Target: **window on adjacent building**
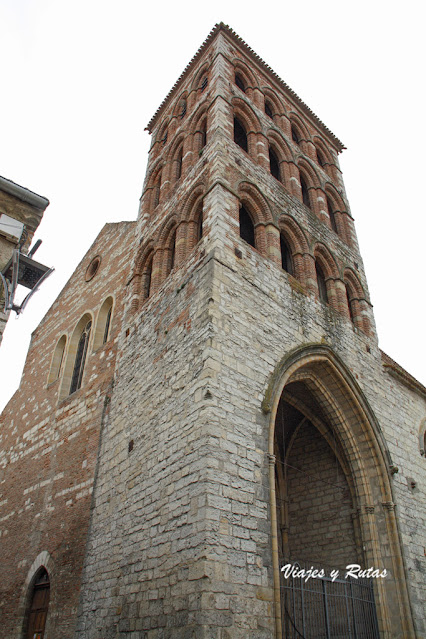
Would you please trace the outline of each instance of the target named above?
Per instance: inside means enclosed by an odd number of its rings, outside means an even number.
[[[251,217],[249,213],[243,205],[240,209],[239,217],[240,233],[240,237],[253,247],[255,247],[255,231],[253,222]]]

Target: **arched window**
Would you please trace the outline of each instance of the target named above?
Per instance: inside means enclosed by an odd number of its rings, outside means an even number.
[[[301,174],[300,179],[300,181],[302,193],[302,197],[303,203],[306,206],[310,209],[311,209],[311,205],[310,200],[308,188],[305,180],[303,176]]]
[[[330,220],[331,227],[335,233],[339,233],[338,232],[334,211],[334,207],[332,202],[329,197],[326,198],[327,202],[327,206]]]
[[[347,283],[345,283],[346,295],[349,312],[350,317],[351,321],[355,324],[355,318],[354,313],[353,302],[351,294],[349,287]]]
[[[280,167],[278,158],[276,154],[273,149],[269,146],[269,153],[270,171],[273,177],[275,177],[279,182],[281,178],[280,173]]]
[[[321,152],[317,149],[316,148],[316,152],[318,163],[321,167],[324,167],[325,163],[324,157],[323,156]]]
[[[316,263],[315,265],[317,282],[319,297],[320,301],[326,304],[328,303],[327,287],[324,274],[320,266]]]
[[[175,265],[176,241],[176,229],[174,229],[171,236],[169,245],[168,249],[167,264],[167,274],[168,276],[173,269]]]
[[[208,85],[208,80],[207,76],[204,76],[202,80],[200,85],[201,91],[202,93],[205,90]]]
[[[25,639],[44,639],[46,622],[48,611],[50,596],[50,583],[48,573],[43,566],[37,573],[30,598],[27,616],[27,625],[25,635]]]
[[[292,139],[295,143],[299,145],[300,143],[300,137],[295,127],[292,124],[291,129],[291,133]]]
[[[273,110],[270,102],[269,101],[265,101],[265,114],[272,119],[273,119]]]
[[[183,151],[183,146],[181,146],[178,152],[176,159],[176,180],[180,179],[182,175],[182,171]]]
[[[248,142],[246,130],[238,118],[234,118],[234,142],[240,146],[245,152],[248,152]]]
[[[281,261],[283,270],[292,275],[293,275],[293,268],[292,257],[290,249],[282,233],[280,235]]]
[[[235,83],[244,93],[246,90],[246,88],[243,80],[239,74],[236,74],[235,77]]]
[[[65,348],[67,340],[66,335],[62,335],[56,345],[52,361],[48,379],[48,384],[52,383],[59,378],[64,356]]]
[[[187,103],[185,99],[182,99],[179,106],[179,116],[181,119],[185,116],[187,109]]]
[[[241,206],[239,214],[240,237],[253,247],[255,247],[255,232],[254,225],[252,219],[250,215],[244,206]]]
[[[153,256],[147,262],[143,270],[142,275],[142,300],[145,300],[149,298],[150,294],[151,286],[152,270]]]
[[[153,208],[157,207],[160,201],[160,197],[161,183],[162,174],[161,171],[160,171],[155,181],[153,188]]]
[[[99,348],[109,340],[112,314],[113,302],[113,297],[108,297],[103,303],[100,309],[97,320],[96,324],[96,328],[94,336],[94,341],[93,350],[95,351]]]
[[[201,239],[203,235],[203,201],[201,201],[197,209],[196,219],[197,229],[197,237],[196,241],[199,242]]]
[[[79,339],[73,371],[72,376],[69,394],[71,394],[78,390],[81,386],[85,363],[86,359],[92,324],[90,319],[84,327]]]
[[[200,143],[201,145],[201,149],[205,147],[207,143],[207,118],[204,118],[204,119],[201,124],[200,130],[201,134],[201,139]]]

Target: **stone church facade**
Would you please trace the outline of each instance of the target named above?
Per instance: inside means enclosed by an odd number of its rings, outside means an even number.
[[[312,606],[300,611],[281,568],[287,564],[344,571],[348,563],[376,569],[386,576],[371,579],[375,600],[349,620],[364,637],[426,637],[424,612],[425,538],[424,452],[426,389],[379,349],[366,278],[337,157],[344,146],[304,103],[233,31],[221,23],[214,28],[148,124],[152,142],[137,221],[106,225],[34,333],[20,387],[2,414],[0,464],[1,624],[8,638],[77,639],[268,639],[285,637],[356,636],[342,626],[344,614],[331,607],[322,632],[323,614]],[[323,590],[321,607],[331,581],[316,580]]]

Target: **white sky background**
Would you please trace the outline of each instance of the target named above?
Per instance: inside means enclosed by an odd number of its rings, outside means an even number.
[[[51,202],[35,237],[44,240],[35,259],[56,268],[18,320],[11,316],[0,350],[1,383],[0,404],[2,408],[18,386],[31,334],[105,223],[135,219],[146,167],[149,136],[143,129],[216,22],[225,21],[255,50],[348,147],[339,157],[352,213],[354,217],[375,314],[381,348],[426,385],[424,256],[426,237],[424,182],[424,156],[426,141],[424,122],[425,91],[424,86],[425,41],[421,1],[361,0],[354,2],[336,0],[254,3],[217,0],[213,2],[145,2],[134,0],[0,0],[1,117],[0,174],[48,198]]]

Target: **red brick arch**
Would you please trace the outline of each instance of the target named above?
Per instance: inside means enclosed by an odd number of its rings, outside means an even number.
[[[259,119],[249,104],[244,100],[238,97],[233,97],[232,102],[234,117],[238,119],[245,129],[247,137],[248,147],[248,153],[256,163],[258,159],[257,141],[262,129]]]
[[[350,229],[351,219],[349,213],[348,215],[346,204],[334,185],[333,183],[327,182],[324,189],[325,196],[330,200],[333,206],[333,212],[338,234],[349,246],[352,246],[352,242]]]
[[[368,315],[368,307],[369,305],[362,285],[356,273],[350,268],[346,268],[344,272],[344,282],[346,287],[348,308],[347,313],[356,327],[368,334],[370,333],[370,321]]]
[[[346,301],[344,293],[341,287],[336,286],[336,282],[340,280],[339,270],[336,261],[328,248],[323,243],[317,243],[314,248],[313,255],[314,253],[315,263],[319,265],[324,275],[327,289],[327,297],[329,305],[336,310],[341,312],[342,310],[346,308]]]
[[[308,243],[303,230],[295,220],[288,215],[284,214],[279,217],[278,223],[279,229],[287,243],[290,249],[292,256],[294,272],[294,277],[300,281],[306,287],[308,283],[309,268],[311,260],[309,253]]]

